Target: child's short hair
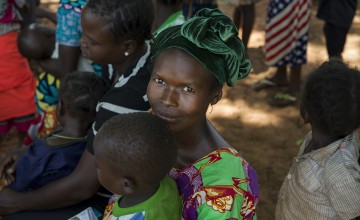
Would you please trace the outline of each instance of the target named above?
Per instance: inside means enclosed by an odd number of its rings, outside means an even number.
[[[48,36],[40,30],[40,28],[36,24],[32,24],[19,32],[17,42],[20,53],[25,57],[29,59],[39,60],[40,59],[49,59],[51,56],[55,47],[55,36]],[[49,28],[45,27],[41,27],[43,31],[47,30],[48,32],[53,31]]]
[[[150,184],[157,184],[165,177],[175,163],[177,155],[177,150],[174,137],[166,122],[156,116],[146,112],[136,112],[138,113],[121,114],[113,117],[105,122],[95,137],[99,140],[107,155],[110,166],[114,168],[113,173],[117,173],[116,170],[124,170],[128,175],[130,174],[138,177]]]
[[[98,102],[110,87],[110,85],[108,81],[102,77],[98,76],[92,72],[86,72],[76,71],[66,75],[66,76],[62,81],[59,90],[59,100],[69,114],[82,120],[85,122],[91,122],[95,120],[96,106]]]
[[[91,9],[94,13],[103,18],[107,21],[113,34],[114,42],[124,39],[133,39],[139,42],[143,42],[152,38],[152,34],[151,30],[154,17],[154,8],[151,0],[115,0],[88,0],[87,7]]]
[[[301,105],[307,112],[311,123],[313,123],[328,134],[338,137],[344,137],[360,126],[360,72],[355,68],[351,68],[339,60],[331,60],[324,63],[310,75],[307,81],[304,92]]]

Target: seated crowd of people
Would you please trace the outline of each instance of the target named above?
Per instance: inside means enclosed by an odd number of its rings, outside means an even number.
[[[193,9],[193,1],[167,0],[60,0],[55,22],[56,30],[42,24],[31,23],[22,28],[17,10],[24,14],[38,11],[31,0],[5,0],[0,6],[0,45],[2,58],[0,62],[0,95],[2,106],[0,113],[0,135],[6,134],[14,125],[18,132],[20,147],[8,152],[0,162],[0,215],[4,220],[17,219],[103,219],[107,220],[152,219],[186,220],[205,219],[228,220],[257,219],[256,207],[261,200],[256,170],[223,137],[210,122],[207,116],[208,107],[217,104],[222,98],[224,85],[232,87],[251,73],[252,65],[247,56],[247,45],[239,37],[238,27],[210,1],[202,1],[207,7]],[[346,64],[340,59],[329,59],[310,73],[300,100],[300,115],[312,129],[306,136],[279,192],[274,219],[354,219],[360,216],[360,172],[359,157],[360,141],[357,131],[360,125],[360,71]],[[309,1],[294,0],[298,5],[307,6]],[[298,34],[299,39],[304,40],[304,35]]]

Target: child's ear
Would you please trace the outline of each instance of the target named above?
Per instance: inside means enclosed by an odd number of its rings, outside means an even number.
[[[124,191],[127,195],[129,195],[133,193],[134,193],[135,189],[135,183],[132,179],[127,177],[123,177],[122,179],[123,183]]]
[[[300,107],[300,114],[304,121],[304,125],[305,124],[309,123],[309,116],[308,112],[304,106],[302,104]]]
[[[215,105],[222,97],[222,89],[220,86],[213,94],[213,96],[211,98],[210,104],[213,105]]]

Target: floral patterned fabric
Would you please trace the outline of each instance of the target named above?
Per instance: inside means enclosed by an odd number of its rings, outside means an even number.
[[[82,10],[86,3],[86,0],[60,0],[60,1],[57,13],[57,20],[56,39],[57,43],[67,46],[80,47],[80,39],[82,35],[81,20],[81,14]]]
[[[169,175],[176,181],[179,192],[183,202],[182,209],[182,217],[184,220],[207,219],[227,220],[252,219],[256,219],[255,208],[258,202],[258,183],[256,173],[249,163],[240,156],[237,151],[232,148],[221,148],[200,159],[194,163],[189,165],[182,170],[172,169]]]

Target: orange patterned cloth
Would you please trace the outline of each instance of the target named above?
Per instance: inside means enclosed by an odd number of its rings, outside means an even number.
[[[19,52],[17,46],[17,32],[10,32],[0,36],[0,86],[0,101],[1,105],[0,110],[0,121],[3,121],[28,115],[35,113],[36,110],[34,98],[35,92],[35,79],[30,69],[28,62]]]

